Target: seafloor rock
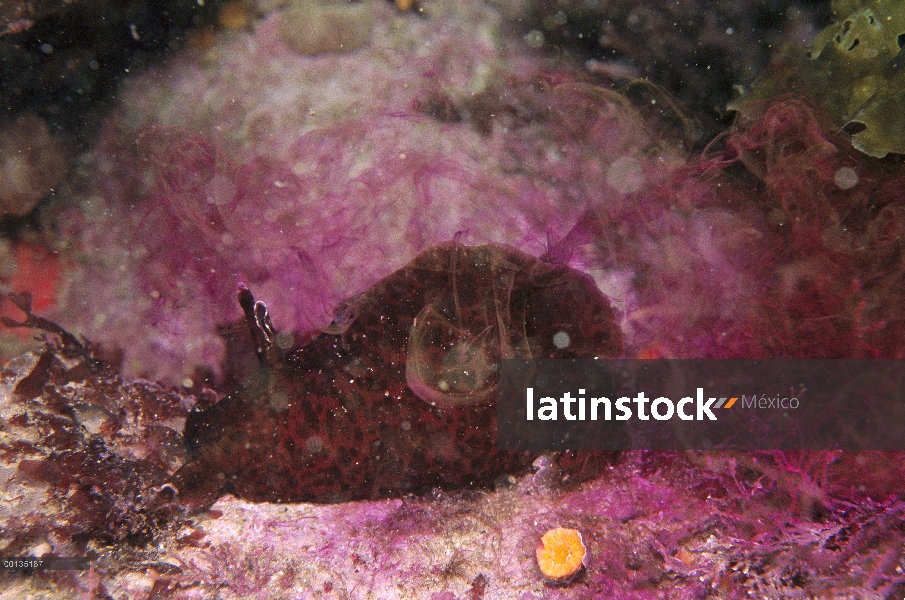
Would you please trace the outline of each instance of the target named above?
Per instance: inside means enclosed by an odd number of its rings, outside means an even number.
[[[12,557],[47,553],[54,556],[96,555],[100,547],[115,544],[142,544],[156,537],[169,516],[149,508],[153,488],[163,484],[184,461],[186,452],[181,432],[188,409],[195,398],[145,381],[127,382],[72,335],[30,312],[30,297],[13,297],[13,301],[28,317],[20,324],[46,331],[47,340],[40,354],[26,354],[9,363],[0,375],[0,424],[0,443],[2,491],[0,548]],[[3,317],[6,325],[16,325],[20,322]]]
[[[428,497],[339,503],[330,505],[249,503],[222,497],[210,511],[185,520],[178,512],[150,510],[149,501],[168,489],[158,485],[184,458],[178,429],[192,398],[147,382],[127,382],[118,377],[80,342],[42,318],[29,314],[25,323],[49,330],[52,340],[41,355],[25,355],[8,364],[0,375],[0,475],[3,479],[0,548],[7,555],[88,555],[91,570],[0,573],[6,597],[112,596],[134,598],[369,597],[485,599],[670,596],[685,600],[712,593],[726,598],[807,596],[894,597],[905,589],[905,578],[898,567],[904,557],[901,457],[890,453],[768,452],[628,453],[598,478],[565,490],[554,461],[540,457],[536,473],[499,480],[497,491],[436,493]],[[558,526],[577,530],[592,561],[565,587],[549,587],[537,565],[536,548],[543,533]]]

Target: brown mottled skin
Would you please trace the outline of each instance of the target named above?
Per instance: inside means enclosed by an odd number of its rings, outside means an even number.
[[[265,306],[240,285],[239,298],[252,332],[262,366],[244,387],[206,410],[191,413],[185,426],[190,458],[171,480],[183,505],[205,508],[227,491],[250,501],[289,502],[302,501],[331,502],[392,497],[438,489],[488,487],[501,475],[526,471],[537,455],[496,450],[496,411],[492,395],[476,395],[464,405],[431,404],[414,393],[407,384],[406,369],[410,334],[420,313],[423,328],[426,305],[433,307],[433,322],[448,318],[450,334],[458,324],[482,339],[495,338],[497,351],[488,353],[488,365],[502,357],[537,358],[619,357],[622,353],[622,337],[609,304],[589,277],[562,265],[551,264],[506,247],[492,245],[471,247],[449,242],[423,252],[409,264],[340,306],[331,330],[299,349],[283,354],[275,344],[275,336]],[[568,332],[571,344],[561,351],[552,344],[555,333]],[[422,364],[444,354],[443,348],[423,348]]]

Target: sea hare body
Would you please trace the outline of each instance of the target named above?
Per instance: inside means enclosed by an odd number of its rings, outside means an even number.
[[[413,262],[341,305],[331,328],[303,348],[284,354],[278,349],[266,307],[241,286],[239,296],[252,332],[262,366],[243,388],[205,410],[191,413],[185,429],[191,457],[172,479],[183,504],[205,507],[226,491],[252,501],[290,502],[295,501],[333,502],[391,497],[430,490],[489,486],[501,475],[525,470],[536,456],[496,450],[496,362],[502,358],[535,358],[620,357],[623,339],[609,304],[590,278],[565,266],[551,264],[499,245],[469,247],[449,242],[421,253]]]

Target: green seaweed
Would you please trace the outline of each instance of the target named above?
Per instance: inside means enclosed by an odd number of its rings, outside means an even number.
[[[729,108],[744,116],[750,101],[765,100],[783,93],[793,92],[818,102],[840,128],[856,123],[864,127],[852,136],[853,147],[868,155],[882,159],[889,153],[905,154],[905,53],[901,50],[905,41],[905,3],[901,0],[834,0],[832,5],[835,22],[819,33],[809,53],[795,46],[785,49],[776,69],[755,86],[751,92],[730,104]]]

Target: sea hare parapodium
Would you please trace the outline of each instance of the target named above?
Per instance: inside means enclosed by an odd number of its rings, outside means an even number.
[[[228,491],[246,500],[281,502],[303,501],[330,502],[391,497],[430,490],[489,486],[502,474],[524,471],[536,456],[521,452],[496,450],[495,365],[500,358],[613,358],[622,355],[622,337],[608,302],[589,277],[570,268],[536,259],[510,248],[494,245],[469,247],[453,242],[427,249],[406,266],[339,306],[332,328],[301,348],[284,354],[277,345],[266,307],[241,285],[238,296],[252,332],[262,367],[242,388],[206,410],[192,412],[185,428],[191,457],[172,479],[182,503],[203,508]],[[571,468],[581,464],[570,457]]]

